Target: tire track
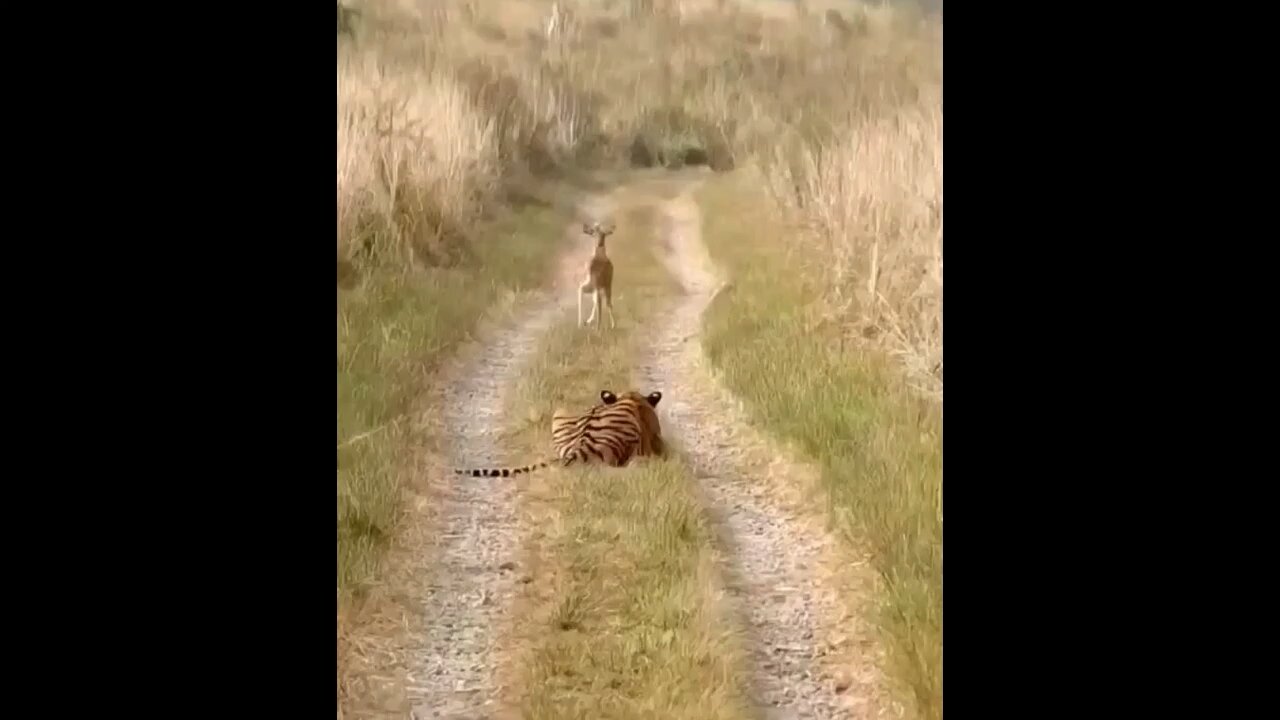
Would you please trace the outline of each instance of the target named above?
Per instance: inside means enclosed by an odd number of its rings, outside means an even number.
[[[684,194],[659,206],[664,219],[659,240],[665,251],[663,261],[685,291],[661,328],[655,328],[650,352],[638,374],[644,386],[664,391],[664,427],[675,431],[699,478],[699,488],[720,540],[719,549],[732,612],[745,630],[751,670],[751,693],[763,719],[901,717],[905,711],[888,694],[883,673],[883,656],[871,625],[865,619],[875,580],[869,570],[858,570],[848,551],[827,532],[811,493],[817,486],[815,470],[789,460],[749,426],[738,402],[720,388],[705,364],[699,341],[702,313],[725,286],[719,282],[701,238],[699,209],[690,196],[694,186],[686,186]]]
[[[434,391],[425,396],[415,426],[416,437],[439,437],[444,451],[434,458],[418,458],[418,474],[429,488],[416,499],[386,578],[393,600],[360,640],[352,683],[360,707],[347,708],[346,717],[476,720],[502,715],[505,697],[502,641],[513,621],[510,610],[517,593],[521,552],[527,531],[520,523],[518,485],[507,478],[456,476],[451,467],[507,463],[501,440],[510,389],[544,333],[571,308],[573,277],[591,250],[578,242],[579,249],[562,256],[553,290],[517,300],[521,306],[507,322],[491,323],[444,365]],[[590,198],[578,206],[580,216],[592,214],[602,198]],[[581,227],[575,222],[565,232],[578,239]]]

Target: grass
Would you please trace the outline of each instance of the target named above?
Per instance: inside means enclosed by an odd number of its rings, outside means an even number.
[[[554,209],[536,204],[503,221],[505,209],[576,170],[705,163],[717,170],[745,168],[757,187],[707,190],[708,243],[737,282],[738,291],[721,297],[708,326],[707,346],[733,389],[750,401],[767,427],[798,442],[824,464],[838,525],[851,539],[870,540],[890,591],[885,625],[901,672],[928,714],[940,712],[940,530],[938,410],[915,402],[902,377],[936,399],[941,395],[941,23],[905,5],[757,0],[695,3],[666,0],[560,0],[554,31],[546,32],[551,0],[462,0],[441,4],[410,0],[348,0],[362,11],[351,38],[338,39],[338,283],[351,288],[339,300],[339,441],[364,438],[339,451],[339,588],[344,592],[376,579],[380,551],[395,533],[411,440],[402,419],[436,363],[506,291],[537,285],[554,250]],[[733,703],[725,662],[696,660],[706,648],[721,649],[703,613],[701,545],[666,535],[683,522],[678,466],[660,463],[614,475],[657,496],[615,496],[586,476],[572,480],[554,502],[583,504],[553,543],[564,560],[561,616],[566,622],[531,682],[530,709],[570,717],[591,707],[582,677],[601,683],[607,716],[713,717],[707,696]],[[591,402],[603,381],[626,384],[624,343],[636,341],[627,290],[619,298],[619,332],[580,342],[564,327],[552,333],[544,357],[564,351],[567,365],[542,367],[544,401]],[[638,629],[659,612],[642,597],[672,597],[697,609],[673,634],[672,647],[654,647]],[[623,515],[644,501],[672,508],[649,529]],[[640,588],[612,587],[585,569],[590,561],[605,563]],[[671,577],[646,567],[644,557],[671,542]],[[566,681],[557,666],[584,673],[561,702],[548,689]],[[779,217],[802,231],[761,242],[760,229],[777,226]],[[660,690],[672,693],[661,712],[643,704]],[[610,612],[625,623],[621,636],[605,626]],[[672,663],[672,673],[645,665],[660,656]],[[606,553],[610,537],[627,542]]]
[[[626,468],[557,470],[529,477],[526,498],[538,529],[527,563],[539,569],[520,614],[522,653],[519,706],[527,720],[654,718],[711,720],[745,717],[746,705],[739,682],[739,650],[733,637],[720,630],[716,610],[716,572],[710,553],[710,530],[692,490],[691,471],[675,453],[666,459],[637,462]],[[598,400],[600,389],[631,389],[636,346],[643,341],[640,323],[660,313],[673,292],[673,282],[652,254],[651,219],[642,213],[623,214],[611,243],[619,290],[617,330],[579,330],[571,317],[548,334],[518,386],[515,441],[530,458],[547,454],[550,416],[557,405],[585,408]]]
[[[762,197],[753,202],[750,190],[740,177],[706,184],[698,196],[704,210],[704,237],[713,258],[729,273],[734,290],[721,294],[706,314],[703,343],[707,354],[729,388],[746,402],[753,418],[768,430],[791,441],[820,464],[835,526],[851,545],[870,545],[872,560],[885,582],[886,594],[881,622],[898,679],[913,691],[924,717],[941,717],[941,523],[941,407],[914,390],[880,350],[846,341],[838,325],[828,322],[818,302],[824,289],[820,269],[801,247],[784,241],[787,233]]]
[[[487,224],[475,234],[475,263],[451,268],[429,268],[410,271],[394,267],[373,269],[356,290],[340,292],[338,314],[338,588],[344,595],[376,577],[378,562],[396,528],[400,499],[408,475],[405,459],[412,454],[407,419],[414,399],[427,390],[434,364],[469,332],[498,298],[511,292],[536,287],[544,281],[548,259],[561,247],[565,217],[554,209],[530,206]]]

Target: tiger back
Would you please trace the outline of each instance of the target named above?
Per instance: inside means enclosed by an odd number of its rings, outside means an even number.
[[[633,457],[648,456],[661,456],[665,450],[659,421],[655,409],[662,396],[658,391],[645,396],[631,390],[619,397],[605,389],[601,394],[601,402],[585,413],[572,415],[558,410],[552,419],[552,438],[554,450],[565,467],[578,462],[596,462],[615,467],[625,466]]]

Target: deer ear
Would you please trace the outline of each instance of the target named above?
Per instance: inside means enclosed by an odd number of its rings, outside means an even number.
[[[649,394],[646,398],[648,402],[652,407],[656,407],[662,398],[662,393],[656,391]]]
[[[617,402],[617,398],[615,394],[608,390],[602,390],[600,394],[602,402],[606,405],[611,405]]]
[[[592,226],[588,223],[583,223],[583,233],[589,235],[593,234],[593,230]]]

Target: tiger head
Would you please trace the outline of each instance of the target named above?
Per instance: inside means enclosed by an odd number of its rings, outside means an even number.
[[[645,395],[635,391],[628,391],[619,396],[608,390],[602,390],[600,394],[601,400],[605,406],[615,405],[620,402],[626,402],[635,407],[640,419],[645,436],[649,443],[657,454],[662,454],[663,448],[660,423],[655,409],[662,398],[662,393],[655,391]]]

